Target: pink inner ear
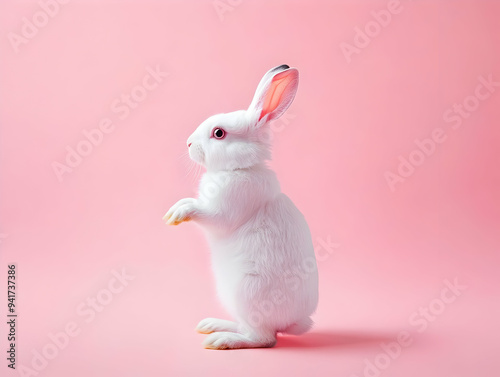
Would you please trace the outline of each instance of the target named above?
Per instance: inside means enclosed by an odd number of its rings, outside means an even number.
[[[263,108],[259,120],[263,118],[266,115],[276,110],[280,103],[287,88],[293,79],[293,75],[290,75],[289,72],[282,72],[286,75],[282,75],[282,73],[276,75],[273,79],[264,99]]]

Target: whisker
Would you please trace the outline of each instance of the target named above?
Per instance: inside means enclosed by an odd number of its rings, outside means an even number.
[[[187,167],[187,171],[185,175],[185,178],[187,178],[192,171],[194,167],[194,162],[190,160],[186,163]]]
[[[184,158],[189,155],[189,151],[184,151],[184,152],[180,154],[177,158],[179,159]]]
[[[202,166],[198,164],[196,164],[197,166],[196,165],[196,170],[195,174],[194,179],[196,183],[199,181],[199,177],[201,176],[202,170]]]
[[[189,156],[189,152],[188,150],[177,156],[177,160],[182,160],[185,167],[186,171],[184,178],[193,184],[197,185],[200,177],[202,173],[203,167],[199,164],[193,161]]]

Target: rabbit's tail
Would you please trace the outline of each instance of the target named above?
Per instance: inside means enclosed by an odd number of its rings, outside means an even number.
[[[314,323],[310,317],[306,317],[296,322],[289,326],[284,330],[281,332],[294,335],[299,335],[304,333],[308,331],[312,328],[313,324]]]

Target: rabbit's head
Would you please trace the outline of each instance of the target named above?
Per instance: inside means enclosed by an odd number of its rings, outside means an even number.
[[[292,102],[298,87],[298,70],[285,65],[281,65],[272,69],[265,74],[258,86],[253,99],[248,109],[214,115],[203,122],[187,140],[190,158],[212,171],[243,169],[256,165],[270,158],[269,122],[278,118],[285,112]]]

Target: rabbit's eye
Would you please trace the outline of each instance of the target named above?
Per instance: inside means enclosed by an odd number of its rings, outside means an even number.
[[[212,133],[214,138],[218,139],[222,139],[224,138],[226,134],[224,130],[220,128],[215,128]]]

